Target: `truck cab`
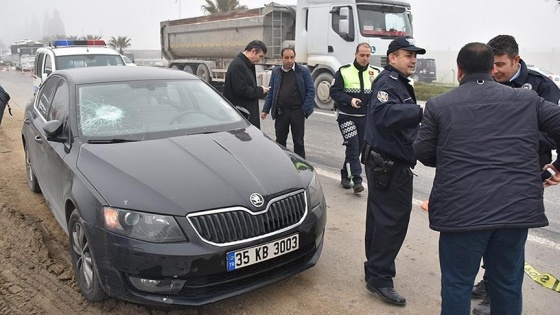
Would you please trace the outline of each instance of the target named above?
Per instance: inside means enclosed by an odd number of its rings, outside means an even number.
[[[49,47],[39,48],[36,53],[33,71],[33,85],[34,93],[36,93],[46,78],[54,71],[78,67],[105,66],[125,66],[126,64],[122,56],[115,50],[107,46],[103,40],[55,40],[49,44]]]
[[[381,67],[386,65],[386,53],[389,43],[395,38],[401,36],[413,38],[412,17],[409,3],[404,1],[390,0],[347,0],[343,1],[321,0],[300,0],[297,5],[295,47],[297,52],[296,61],[307,64],[310,69],[315,83],[316,92],[315,103],[320,108],[332,110],[334,103],[329,94],[330,87],[335,73],[340,67],[353,61],[356,48],[359,43],[366,42],[372,47],[372,54],[369,65]]]

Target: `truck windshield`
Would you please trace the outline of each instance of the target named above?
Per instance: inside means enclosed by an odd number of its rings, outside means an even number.
[[[405,7],[398,6],[378,5],[358,5],[358,15],[361,34],[366,37],[394,38],[401,36],[413,36],[409,13]]]

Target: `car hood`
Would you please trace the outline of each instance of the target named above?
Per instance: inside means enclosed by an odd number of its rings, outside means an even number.
[[[266,207],[266,202],[259,209],[250,203],[250,194],[259,193],[267,200],[279,194],[297,189],[306,188],[308,183],[303,183],[298,170],[308,170],[312,169],[308,163],[270,140],[259,130],[253,126],[242,130],[209,134],[194,135],[126,143],[104,144],[83,144],[80,149],[77,167],[109,206],[176,215],[184,215],[193,211],[237,206],[241,206],[257,211]]]

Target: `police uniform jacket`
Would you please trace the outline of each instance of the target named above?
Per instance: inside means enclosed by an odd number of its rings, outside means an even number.
[[[504,83],[515,88],[524,88],[531,89],[537,92],[538,95],[549,101],[560,105],[560,88],[550,79],[538,72],[528,69],[524,61],[520,59],[520,72],[518,77],[513,80],[506,83]],[[540,137],[539,142],[539,154],[544,164],[547,164],[550,160],[550,151],[556,149],[555,143],[551,137],[543,133]]]
[[[315,90],[312,78],[308,69],[295,63],[294,67],[297,90],[301,96],[302,109],[306,118],[312,114],[314,110],[314,104]],[[271,88],[266,96],[264,105],[262,111],[268,114],[272,109],[271,117],[275,120],[277,111],[276,110],[279,92],[281,84],[282,66],[273,68],[269,84]]]
[[[398,72],[393,66],[389,65],[385,67],[385,69],[375,80],[373,86],[373,94],[368,109],[365,136],[365,140],[372,148],[375,151],[383,156],[392,160],[396,163],[414,166],[416,162],[412,146],[417,134],[419,124],[422,118],[422,108],[416,104],[416,100],[413,88],[409,83],[409,80]]]
[[[339,114],[345,114],[355,116],[365,116],[367,112],[367,107],[370,101],[372,92],[371,88],[373,81],[380,71],[375,67],[368,65],[363,67],[354,60],[354,63],[343,66],[336,72],[334,82],[331,86],[330,91],[330,96],[334,101]],[[352,98],[356,98],[360,99],[362,103],[360,108],[355,108],[351,106],[351,102]]]
[[[459,87],[439,96],[430,99],[426,104],[424,117],[414,147],[418,160],[428,166],[437,167],[429,202],[430,207],[429,216],[431,228],[438,231],[453,232],[508,228],[532,228],[549,225],[543,207],[543,184],[541,178],[537,150],[540,131],[545,131],[560,144],[560,106],[547,101],[529,89],[514,89],[494,81],[488,73],[467,74],[462,80]],[[560,168],[560,161],[556,160],[553,165]]]

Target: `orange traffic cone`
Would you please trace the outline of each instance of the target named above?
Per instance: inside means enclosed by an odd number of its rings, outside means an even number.
[[[429,209],[429,201],[427,200],[423,201],[422,200],[421,207],[424,211],[428,211]]]

